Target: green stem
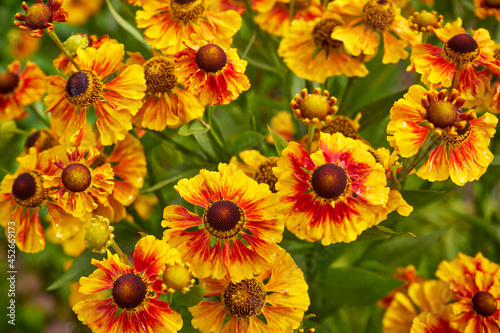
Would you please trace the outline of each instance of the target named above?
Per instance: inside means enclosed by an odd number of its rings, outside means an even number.
[[[344,113],[346,108],[347,100],[350,94],[354,83],[355,77],[350,77],[348,81],[348,83],[345,89],[341,99],[341,105],[337,113],[337,115],[340,115]]]
[[[53,30],[53,31],[49,33],[49,35],[52,39],[54,42],[59,48],[66,56],[79,72],[81,69],[79,65],[74,61],[73,57],[72,57],[64,46],[55,32],[55,30]]]
[[[314,135],[315,130],[317,126],[317,123],[313,122],[308,124],[308,130],[307,147],[307,151],[310,155],[311,151],[311,148],[312,142]]]
[[[29,136],[30,134],[30,133],[21,129],[17,128],[13,130],[13,133],[19,134],[25,136]]]
[[[111,245],[118,255],[119,255],[123,262],[132,267],[134,267],[127,257],[120,248],[114,239],[112,239],[112,243]]]
[[[294,18],[295,12],[295,0],[290,0],[289,10],[290,14],[290,26]]]
[[[27,106],[35,116],[40,120],[49,128],[51,128],[50,120],[45,116],[42,115],[33,105],[34,104],[31,104]]]
[[[209,131],[213,138],[219,146],[224,152],[225,148],[224,144],[222,140],[214,129],[213,125],[213,113],[215,109],[215,107],[210,105],[207,105],[208,122],[209,128],[210,126],[210,131]]]
[[[189,149],[184,145],[183,145],[166,135],[160,132],[155,131],[146,129],[147,133],[151,134],[151,135],[155,136],[163,141],[168,142],[172,144],[180,151],[184,153],[189,155],[193,155],[201,159],[205,158],[197,152]]]

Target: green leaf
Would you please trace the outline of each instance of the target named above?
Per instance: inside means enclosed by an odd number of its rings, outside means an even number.
[[[268,129],[274,141],[274,144],[276,148],[278,154],[281,158],[282,150],[286,148],[288,144],[288,142],[271,129],[269,125],[268,124]]]
[[[495,166],[500,166],[500,155],[495,155],[490,165]]]
[[[60,277],[47,288],[48,291],[58,289],[66,286],[74,282],[79,281],[80,277],[85,276],[89,276],[97,267],[91,264],[92,259],[102,260],[105,256],[105,254],[94,253],[87,249],[79,256],[75,259],[71,267]]]
[[[388,228],[381,225],[376,225],[364,231],[355,241],[372,241],[388,239],[394,235],[400,235],[398,236],[409,235],[415,237],[417,237],[410,232],[396,232]]]
[[[200,303],[204,296],[206,287],[202,286],[196,285],[191,288],[191,290],[185,294],[178,291],[173,294],[172,298],[172,302],[170,303],[171,307],[191,307],[196,305]]]
[[[265,136],[257,132],[253,131],[246,131],[238,137],[235,141],[233,145],[233,155],[237,155],[239,152],[250,149],[256,146],[260,143],[265,140]]]
[[[407,202],[408,204],[412,206],[416,209],[424,206],[432,202],[434,202],[438,199],[442,198],[446,191],[422,190],[401,190],[400,192],[402,196]]]
[[[375,273],[368,270],[354,267],[335,267],[329,269],[324,275],[313,284],[310,287],[314,294],[324,298],[323,302],[327,302],[327,307],[336,306],[359,306],[372,304],[385,296],[389,292],[402,283],[393,277],[386,277]],[[324,293],[326,289],[329,293]]]
[[[186,162],[173,169],[167,174],[167,178],[152,186],[140,192],[145,193],[153,192],[161,188],[177,181],[183,178],[189,178],[194,176],[200,171],[200,167],[196,165],[192,166],[190,162]]]
[[[209,131],[209,127],[208,127],[204,125],[199,121],[194,120],[188,123],[187,123],[180,127],[177,133],[182,136],[188,136],[196,134],[201,134]]]
[[[148,50],[151,50],[151,46],[145,41],[142,35],[133,25],[128,22],[122,17],[120,15],[114,8],[111,3],[110,0],[106,0],[106,3],[110,11],[110,12],[116,21],[121,27],[127,31],[142,45]]]
[[[382,120],[386,118],[390,113],[390,109],[397,100],[403,97],[407,90],[403,90],[380,99],[370,103],[360,109],[354,113],[354,115],[361,111],[362,117],[360,121],[361,128],[366,128],[372,125],[378,124]]]

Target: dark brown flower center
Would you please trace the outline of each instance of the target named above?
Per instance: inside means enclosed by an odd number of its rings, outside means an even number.
[[[313,172],[311,180],[311,184],[313,189],[316,194],[323,198],[332,200],[336,199],[344,193],[347,187],[348,183],[348,178],[345,170],[341,167],[335,164],[331,163],[327,163],[320,166],[316,168]]]
[[[375,29],[379,30],[383,30],[389,27],[392,23],[394,21],[395,15],[394,5],[391,0],[371,0],[365,4],[363,8],[363,15],[365,23]]]
[[[444,49],[445,55],[448,59],[456,63],[469,63],[473,61],[478,57],[480,53],[480,49],[476,40],[471,36],[467,34],[459,34],[454,36],[444,45]]]
[[[331,18],[327,18],[320,21],[316,24],[313,30],[313,38],[316,46],[327,49],[335,49],[341,47],[343,44],[343,42],[330,37],[335,27],[341,25],[341,22],[337,20]]]
[[[294,5],[294,11],[296,12],[307,9],[311,4],[312,2],[312,0],[295,0]],[[287,4],[287,8],[288,7],[291,5]]]
[[[42,3],[35,3],[28,8],[25,15],[26,19],[26,26],[32,29],[41,29],[45,28],[45,23],[52,23],[53,11],[49,6]]]
[[[440,137],[448,143],[452,145],[455,145],[460,144],[468,139],[470,135],[471,131],[471,125],[468,121],[464,127],[464,128],[456,130],[457,134],[456,135],[448,134],[444,132],[442,133]]]
[[[164,93],[169,91],[175,87],[177,82],[174,73],[174,65],[172,61],[165,57],[161,56],[157,56],[146,61],[143,66],[144,70],[147,87],[147,92],[152,93]]]
[[[65,90],[68,101],[74,105],[80,107],[87,107],[100,99],[103,89],[101,80],[96,73],[90,70],[82,70],[73,74],[67,79]]]
[[[488,6],[486,7],[493,8],[500,8],[500,0],[484,0],[484,3]]]
[[[275,186],[277,182],[277,178],[274,174],[272,168],[277,166],[278,158],[274,157],[270,157],[264,162],[260,165],[258,170],[255,175],[255,180],[259,183],[264,183],[269,185],[271,192],[276,193],[276,189]]]
[[[218,71],[223,69],[227,62],[227,58],[225,53],[223,49],[219,46],[214,44],[208,44],[203,46],[197,51],[196,56],[196,63],[200,69],[208,73],[214,73]]]
[[[43,181],[41,176],[39,172],[32,170],[19,174],[14,181],[12,187],[12,194],[15,202],[20,205],[24,207],[34,208],[40,206],[47,196],[47,190],[43,186]]]
[[[427,108],[427,120],[433,124],[436,127],[443,129],[451,126],[457,121],[458,113],[456,107],[451,103],[447,101],[438,100],[431,103]]]
[[[266,290],[264,285],[260,280],[254,279],[246,280],[236,283],[230,282],[223,292],[222,296],[222,300],[227,310],[231,316],[235,316],[239,318],[248,318],[260,314],[265,302]]]
[[[10,72],[3,72],[0,76],[0,93],[3,94],[7,94],[13,92],[18,86],[20,80],[18,75],[14,73]]]
[[[496,312],[497,308],[497,302],[494,296],[488,292],[484,291],[481,291],[476,293],[472,299],[473,309],[475,311],[480,315],[484,317],[491,316]]]
[[[198,19],[204,13],[205,9],[204,0],[173,0],[170,5],[170,8],[172,15],[180,20],[186,21]]]
[[[123,309],[133,309],[137,307],[145,300],[147,292],[147,287],[144,281],[137,275],[128,273],[121,276],[114,282],[112,290],[112,295],[113,299],[117,306]]]
[[[24,147],[27,153],[31,147],[35,146],[36,143],[38,143],[39,150],[40,152],[51,148],[58,144],[57,140],[51,132],[50,130],[44,129],[36,131],[29,135],[25,142]]]
[[[325,125],[321,128],[321,132],[328,133],[328,134],[341,133],[346,137],[357,139],[359,138],[358,131],[353,120],[349,118],[342,116],[336,116],[331,120],[326,122]]]
[[[205,211],[202,219],[207,230],[210,234],[220,239],[224,239],[231,238],[237,235],[240,230],[242,229],[245,219],[243,210],[234,202],[227,200],[220,200],[209,205]]]
[[[72,163],[65,167],[62,173],[61,178],[62,182],[67,189],[72,192],[81,192],[86,190],[90,186],[92,178],[91,173],[88,167],[83,164],[79,163]]]

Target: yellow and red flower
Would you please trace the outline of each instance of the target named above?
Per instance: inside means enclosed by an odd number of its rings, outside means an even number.
[[[24,60],[29,58],[35,54],[40,48],[41,44],[41,39],[29,37],[28,32],[18,29],[14,28],[9,30],[7,34],[7,38],[9,42],[9,48],[11,52],[14,59],[20,60]]]
[[[346,53],[343,48],[343,42],[335,40],[330,37],[333,30],[336,26],[342,25],[341,17],[327,11],[324,15],[313,20],[305,21],[294,20],[289,29],[280,43],[278,50],[278,54],[283,58],[289,69],[298,76],[302,78],[320,83],[324,83],[328,77],[340,75],[344,74],[349,77],[354,76],[364,77],[368,74],[368,70],[361,60]]]
[[[20,120],[28,115],[24,107],[36,102],[40,101],[46,90],[45,82],[46,76],[44,72],[40,69],[38,65],[28,60],[24,69],[21,72],[21,64],[17,59],[7,66],[7,71],[0,73],[0,123],[10,120]]]
[[[493,156],[488,149],[490,138],[493,137],[498,119],[490,113],[485,113],[482,117],[478,118],[473,110],[461,112],[460,107],[465,103],[465,97],[453,89],[448,96],[446,90],[437,91],[429,90],[417,85],[409,87],[409,92],[391,108],[390,121],[387,128],[389,142],[402,157],[410,157],[416,154],[426,139],[429,132],[434,131],[435,139],[439,145],[431,151],[428,159],[417,171],[417,176],[430,181],[443,181],[449,178],[457,185],[463,185],[467,182],[479,179],[492,161]]]
[[[422,75],[421,79],[424,84],[431,88],[450,87],[452,86],[464,94],[469,101],[480,98],[490,87],[491,72],[500,76],[500,62],[494,58],[495,43],[491,39],[488,31],[481,28],[473,31],[471,35],[467,34],[462,26],[462,21],[459,17],[455,22],[446,24],[444,28],[438,29],[431,28],[437,37],[444,42],[443,48],[425,43],[417,44],[412,47],[411,64],[406,70],[410,71],[414,70]],[[478,67],[490,69],[489,71],[477,70]],[[452,83],[456,80],[456,85]]]
[[[210,277],[222,280],[226,275],[236,282],[262,272],[266,264],[272,263],[281,249],[275,244],[282,239],[284,223],[276,218],[276,198],[270,190],[268,184],[259,184],[247,176],[234,165],[220,163],[217,171],[202,170],[193,178],[180,180],[175,188],[186,201],[204,209],[201,217],[178,205],[171,205],[164,208],[162,227],[168,228],[164,233],[164,238],[180,252],[183,261],[190,263],[197,276],[201,278]]]
[[[45,248],[45,236],[40,220],[39,211],[44,203],[53,221],[52,227],[55,234],[58,238],[65,239],[73,235],[78,229],[81,224],[80,220],[73,217],[49,198],[48,190],[44,187],[45,181],[43,177],[53,175],[57,172],[57,168],[50,162],[52,155],[50,151],[39,152],[38,145],[30,148],[28,154],[18,157],[19,167],[15,173],[6,175],[2,181],[0,186],[0,225],[4,226],[7,233],[7,227],[15,228],[16,244],[21,251],[33,253],[41,251]]]
[[[176,65],[174,73],[177,78],[179,83],[184,85],[188,91],[199,97],[202,103],[206,105],[228,104],[239,96],[244,91],[250,88],[249,78],[244,74],[247,65],[247,61],[240,59],[235,48],[228,49],[217,44],[200,40],[193,35],[195,41],[185,41],[184,43],[187,48],[175,54],[173,58]]]
[[[315,88],[312,93],[308,93],[308,88],[301,89],[300,95],[296,94],[290,104],[295,114],[300,120],[306,124],[314,123],[318,124],[321,122],[329,121],[333,119],[333,115],[337,112],[338,108],[335,104],[337,100],[337,98],[333,96],[330,97],[329,92],[325,89],[322,93],[320,88]]]
[[[213,40],[215,44],[227,47],[231,46],[233,36],[241,27],[241,16],[234,10],[218,11],[218,1],[208,0],[173,0],[163,2],[159,1],[143,1],[143,10],[137,11],[136,16],[137,26],[140,28],[145,28],[144,35],[147,42],[153,47],[161,51],[165,54],[172,54],[181,50],[184,48],[182,42],[190,39],[191,34],[195,34],[204,40]]]
[[[500,312],[499,308],[500,302],[500,266],[483,257],[480,252],[474,257],[472,257],[461,254],[451,262],[444,261],[437,267],[436,276],[442,280],[450,283],[450,290],[452,291],[455,301],[452,305],[453,315],[451,318],[452,326],[460,332],[496,332],[500,331]]]
[[[462,332],[453,328],[451,322],[451,318],[453,317],[452,310],[450,306],[446,306],[439,311],[433,312],[427,311],[422,313],[413,320],[410,333],[459,333]]]
[[[290,255],[283,250],[277,257],[274,264],[266,265],[265,269],[257,276],[245,279],[236,283],[231,281],[227,275],[222,281],[208,278],[201,280],[200,284],[204,284],[206,288],[205,297],[220,296],[221,301],[205,300],[188,310],[193,314],[192,325],[203,333],[231,333],[264,332],[276,333],[281,332],[290,332],[294,329],[298,328],[305,312],[309,306],[310,302],[307,291],[308,287],[304,279],[303,273],[297,266]],[[265,321],[258,316],[264,316]]]
[[[320,240],[325,245],[338,242],[349,242],[355,240],[361,232],[380,222],[384,217],[378,211],[385,210],[390,189],[386,186],[386,178],[383,166],[377,162],[363,142],[344,137],[341,133],[329,134],[321,133],[317,151],[310,155],[297,142],[290,142],[283,151],[277,167],[272,170],[278,178],[276,186],[278,196],[281,203],[279,210],[288,229],[301,239],[312,242]]]
[[[89,212],[91,212],[97,208],[97,202],[104,203],[113,190],[114,183],[113,179],[114,173],[109,163],[105,163],[92,169],[91,165],[96,161],[99,156],[99,151],[95,148],[89,149],[88,153],[86,147],[71,147],[66,150],[67,159],[64,163],[59,156],[56,156],[53,163],[60,169],[56,174],[43,176],[44,184],[44,188],[49,191],[49,196],[57,202],[62,208],[76,217],[80,217]]]
[[[14,21],[14,24],[22,30],[28,31],[29,36],[37,38],[42,37],[46,28],[48,33],[50,33],[54,30],[54,23],[69,22],[69,15],[67,11],[62,8],[62,0],[48,0],[46,5],[43,0],[36,0],[35,4],[29,6],[23,0],[22,7],[25,11],[25,15],[18,13],[14,17],[19,21]]]
[[[500,4],[498,1],[492,0],[473,0],[473,4],[475,8],[474,10],[474,14],[479,18],[484,20],[488,16],[494,16],[497,21],[500,21]]]
[[[100,137],[102,144],[109,145],[123,139],[128,130],[132,129],[131,116],[136,114],[141,106],[146,88],[146,84],[142,67],[138,65],[132,65],[127,67],[116,77],[110,81],[104,82],[120,66],[124,53],[124,46],[107,41],[99,49],[89,48],[76,50],[82,69],[72,74],[67,80],[58,76],[49,76],[47,95],[44,99],[47,108],[46,112],[51,114],[56,121],[55,130],[61,137],[61,143],[68,145],[78,145],[83,138],[87,109],[92,105],[95,109]]]
[[[272,35],[283,37],[289,29],[290,23],[290,0],[277,0],[273,7],[267,11],[263,11],[256,15],[254,19],[261,29]],[[324,12],[320,0],[295,0],[294,5],[294,20],[301,21],[310,21],[322,16]]]
[[[132,119],[133,124],[140,128],[147,128],[158,131],[164,130],[167,126],[170,128],[176,128],[185,124],[195,119],[201,118],[206,107],[201,104],[200,100],[177,83],[177,79],[174,73],[174,63],[171,56],[164,56],[156,54],[151,58],[146,61],[140,53],[129,53],[130,57],[125,64],[138,64],[142,66],[144,70],[147,88],[144,104],[138,112]]]
[[[342,15],[346,21],[346,25],[342,26],[335,26],[330,38],[344,42],[344,49],[350,54],[356,56],[363,54],[372,58],[377,53],[380,42],[379,31],[382,36],[384,48],[383,53],[382,63],[396,63],[401,59],[406,59],[409,54],[404,48],[409,45],[412,46],[421,41],[421,34],[416,34],[410,29],[408,21],[400,15],[401,9],[394,4],[392,0],[338,0],[328,3],[329,10]]]
[[[106,290],[111,291],[111,296],[104,299],[89,299],[77,303],[73,308],[79,319],[96,333],[113,332],[157,332],[174,333],[180,330],[182,326],[182,317],[170,308],[169,304],[157,299],[160,295],[163,281],[158,278],[158,274],[164,269],[166,261],[175,260],[180,260],[178,253],[169,247],[164,241],[158,240],[153,236],[147,236],[140,239],[135,246],[134,257],[134,267],[129,266],[121,261],[119,256],[108,251],[108,258],[101,261],[92,259],[92,264],[98,267],[90,276],[81,278],[79,292],[88,296]]]

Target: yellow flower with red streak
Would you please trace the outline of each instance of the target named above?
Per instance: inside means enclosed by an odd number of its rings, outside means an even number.
[[[277,179],[273,172],[273,167],[276,167],[279,157],[275,156],[267,157],[263,155],[257,150],[246,150],[239,153],[239,157],[244,162],[239,162],[236,157],[231,157],[230,163],[234,164],[248,176],[260,183],[268,184],[271,192],[275,193],[276,191],[275,186]]]
[[[231,44],[233,35],[241,28],[241,16],[234,10],[218,11],[218,0],[173,0],[169,1],[143,1],[143,10],[136,11],[136,19],[138,28],[145,28],[144,35],[147,42],[156,49],[161,51],[165,54],[172,54],[183,49],[182,42],[190,39],[191,34],[195,34],[206,40],[214,40],[214,43],[228,48]]]
[[[28,115],[24,107],[36,102],[40,101],[46,90],[45,82],[46,78],[45,73],[41,70],[37,64],[28,60],[24,69],[21,72],[21,64],[17,59],[7,66],[7,71],[0,73],[0,123],[10,120],[20,120]]]
[[[239,282],[233,282],[226,276],[221,280],[207,279],[201,280],[200,284],[204,284],[206,288],[205,297],[220,296],[220,301],[205,300],[188,310],[193,314],[192,325],[203,333],[231,333],[264,332],[276,333],[283,332],[290,332],[294,329],[298,328],[305,312],[309,306],[310,302],[307,291],[308,287],[304,279],[303,273],[297,266],[290,255],[283,250],[278,256],[274,264],[267,265],[259,275],[245,279]],[[265,323],[260,317],[265,317]]]
[[[446,24],[444,28],[438,29],[430,28],[435,34],[445,44],[441,47],[425,43],[412,46],[411,64],[407,70],[414,70],[422,75],[421,79],[423,83],[432,88],[453,87],[465,94],[468,100],[472,100],[482,97],[484,93],[488,91],[490,87],[491,72],[500,76],[500,62],[494,58],[495,43],[491,40],[489,32],[482,28],[475,30],[469,35],[462,26],[462,21],[459,17],[455,22]],[[478,70],[477,67],[490,69],[488,71]],[[454,80],[458,83],[453,84]]]
[[[49,195],[62,207],[68,212],[72,214],[76,217],[82,217],[86,212],[91,212],[97,208],[97,202],[104,203],[108,196],[112,193],[114,184],[113,180],[114,174],[110,164],[106,163],[91,169],[91,165],[96,161],[99,156],[99,151],[95,148],[90,148],[87,154],[87,148],[83,147],[71,147],[66,150],[67,160],[63,161],[59,156],[56,156],[53,163],[60,169],[56,174],[43,176],[44,182],[44,188],[50,191]]]
[[[164,130],[167,126],[170,128],[176,128],[195,119],[201,118],[206,107],[201,104],[200,100],[177,83],[177,79],[174,73],[174,63],[171,56],[165,56],[158,54],[154,54],[154,56],[146,61],[140,53],[129,53],[130,57],[125,64],[138,64],[142,66],[144,70],[147,88],[144,104],[138,112],[132,119],[135,126],[142,128],[147,128],[158,131]]]
[[[0,187],[0,225],[4,226],[6,233],[11,228],[15,228],[16,244],[21,251],[33,253],[41,251],[45,248],[45,236],[40,220],[39,211],[44,203],[53,221],[52,228],[57,238],[66,239],[74,234],[81,224],[80,220],[72,216],[57,204],[50,200],[48,190],[44,187],[45,181],[43,177],[56,174],[57,169],[50,161],[53,152],[47,151],[40,153],[37,145],[29,149],[29,154],[18,157],[19,166],[15,174],[7,174],[2,181]]]
[[[449,305],[437,312],[432,312],[428,311],[424,312],[415,318],[413,320],[410,333],[452,333],[460,333],[461,331],[457,330],[451,326],[452,311]]]
[[[206,105],[228,104],[239,96],[244,91],[250,88],[249,78],[244,74],[247,65],[247,61],[240,59],[235,48],[228,49],[217,44],[204,41],[192,35],[195,41],[184,41],[187,48],[175,54],[173,58],[176,65],[174,73],[177,78],[179,83],[184,85],[188,91],[199,97],[202,103]]]
[[[164,238],[180,252],[183,261],[190,263],[197,276],[201,278],[209,277],[219,279],[229,276],[235,282],[262,272],[266,264],[272,263],[281,249],[275,244],[282,239],[284,223],[276,218],[276,198],[270,190],[268,184],[260,184],[247,176],[234,165],[220,163],[217,171],[202,170],[193,178],[180,180],[175,188],[186,201],[204,209],[201,217],[178,205],[171,205],[164,208],[162,227],[169,228],[164,231]]]
[[[108,258],[101,261],[92,259],[92,264],[98,267],[90,276],[81,278],[79,292],[89,296],[105,290],[111,291],[111,296],[103,299],[88,299],[77,303],[73,308],[79,319],[95,333],[114,332],[157,332],[174,333],[182,328],[182,317],[170,308],[168,303],[157,299],[160,295],[163,281],[158,278],[159,271],[163,270],[167,261],[180,260],[179,255],[175,249],[170,248],[166,242],[157,239],[153,236],[147,236],[140,239],[135,246],[134,255],[134,266],[131,267],[124,263],[117,254],[112,255],[108,249]]]
[[[380,32],[383,40],[383,54],[382,63],[396,63],[401,59],[406,59],[409,54],[404,48],[409,45],[412,46],[421,41],[421,34],[416,34],[410,29],[408,21],[400,15],[401,9],[394,4],[392,0],[336,0],[328,4],[328,9],[345,17],[346,25],[342,26],[336,26],[330,38],[343,41],[345,50],[352,55],[357,56],[363,54],[372,58],[377,53],[380,42]]]
[[[354,76],[364,77],[368,74],[368,70],[361,60],[346,53],[343,48],[343,42],[330,38],[333,29],[337,26],[343,25],[340,16],[327,12],[321,17],[308,21],[293,20],[290,28],[281,41],[278,49],[278,53],[284,60],[290,70],[300,77],[309,80],[324,83],[328,77],[340,75],[344,74],[349,77]]]
[[[146,84],[142,67],[138,65],[127,66],[116,78],[106,82],[107,78],[114,73],[120,64],[124,55],[124,46],[107,41],[99,49],[89,48],[76,50],[81,66],[81,70],[72,74],[67,80],[58,76],[49,76],[47,95],[44,99],[47,108],[46,112],[51,114],[56,121],[55,130],[61,137],[61,143],[68,145],[78,145],[83,138],[87,109],[93,105],[97,118],[96,122],[102,144],[109,145],[123,139],[128,130],[132,129],[131,116],[136,114],[141,106],[146,88]]]
[[[36,0],[35,4],[29,6],[23,0],[22,7],[25,11],[25,15],[18,13],[14,17],[19,21],[14,21],[14,24],[22,30],[28,31],[29,36],[37,38],[42,37],[45,28],[49,34],[54,30],[54,23],[69,22],[69,13],[61,7],[63,2],[62,0],[48,0],[46,5],[43,0]]]
[[[339,133],[331,134],[320,133],[318,150],[310,155],[297,142],[290,142],[283,151],[277,167],[272,170],[278,178],[276,188],[280,203],[279,212],[288,229],[298,237],[311,242],[321,240],[323,245],[340,242],[354,241],[361,232],[380,222],[384,216],[379,211],[385,211],[390,189],[386,186],[386,178],[383,166],[375,160],[365,144],[360,141],[345,137]]]
[[[453,315],[450,320],[452,321],[452,326],[461,332],[496,332],[500,331],[500,313],[499,309],[500,301],[500,266],[490,261],[479,253],[474,257],[472,257],[459,253],[458,257],[450,262],[444,261],[440,263],[436,272],[437,277],[446,282],[450,283],[450,288],[456,301],[452,305]]]
[[[290,23],[290,0],[277,0],[273,7],[268,11],[264,11],[256,15],[254,19],[261,29],[272,35],[283,37],[289,29]],[[322,16],[324,12],[320,0],[295,0],[294,5],[294,20],[303,21],[310,21]]]
[[[500,3],[496,0],[473,0],[473,4],[475,8],[474,10],[474,14],[479,18],[484,20],[488,16],[494,16],[497,21],[500,21]]]
[[[394,104],[390,111],[390,121],[387,128],[389,142],[402,157],[410,157],[416,154],[426,139],[429,132],[434,131],[432,139],[437,140],[438,146],[432,150],[428,159],[417,171],[417,176],[430,181],[443,181],[449,178],[456,184],[462,186],[467,182],[479,179],[484,173],[494,157],[488,149],[491,137],[493,137],[498,119],[490,113],[485,113],[482,117],[477,118],[474,110],[464,111],[460,110],[465,101],[465,97],[453,89],[448,95],[446,90],[437,91],[429,90],[417,85],[409,87],[409,92]],[[425,121],[425,126],[421,125]]]
[[[95,215],[106,216],[110,221],[115,222],[120,221],[126,218],[127,214],[125,207],[133,203],[139,194],[139,189],[142,188],[147,171],[144,149],[140,141],[128,132],[125,139],[117,143],[109,156],[104,155],[104,146],[98,146],[100,154],[96,161],[93,162],[92,167],[95,168],[109,162],[114,174],[113,189],[112,193],[108,196],[108,200],[101,204],[95,212]]]

